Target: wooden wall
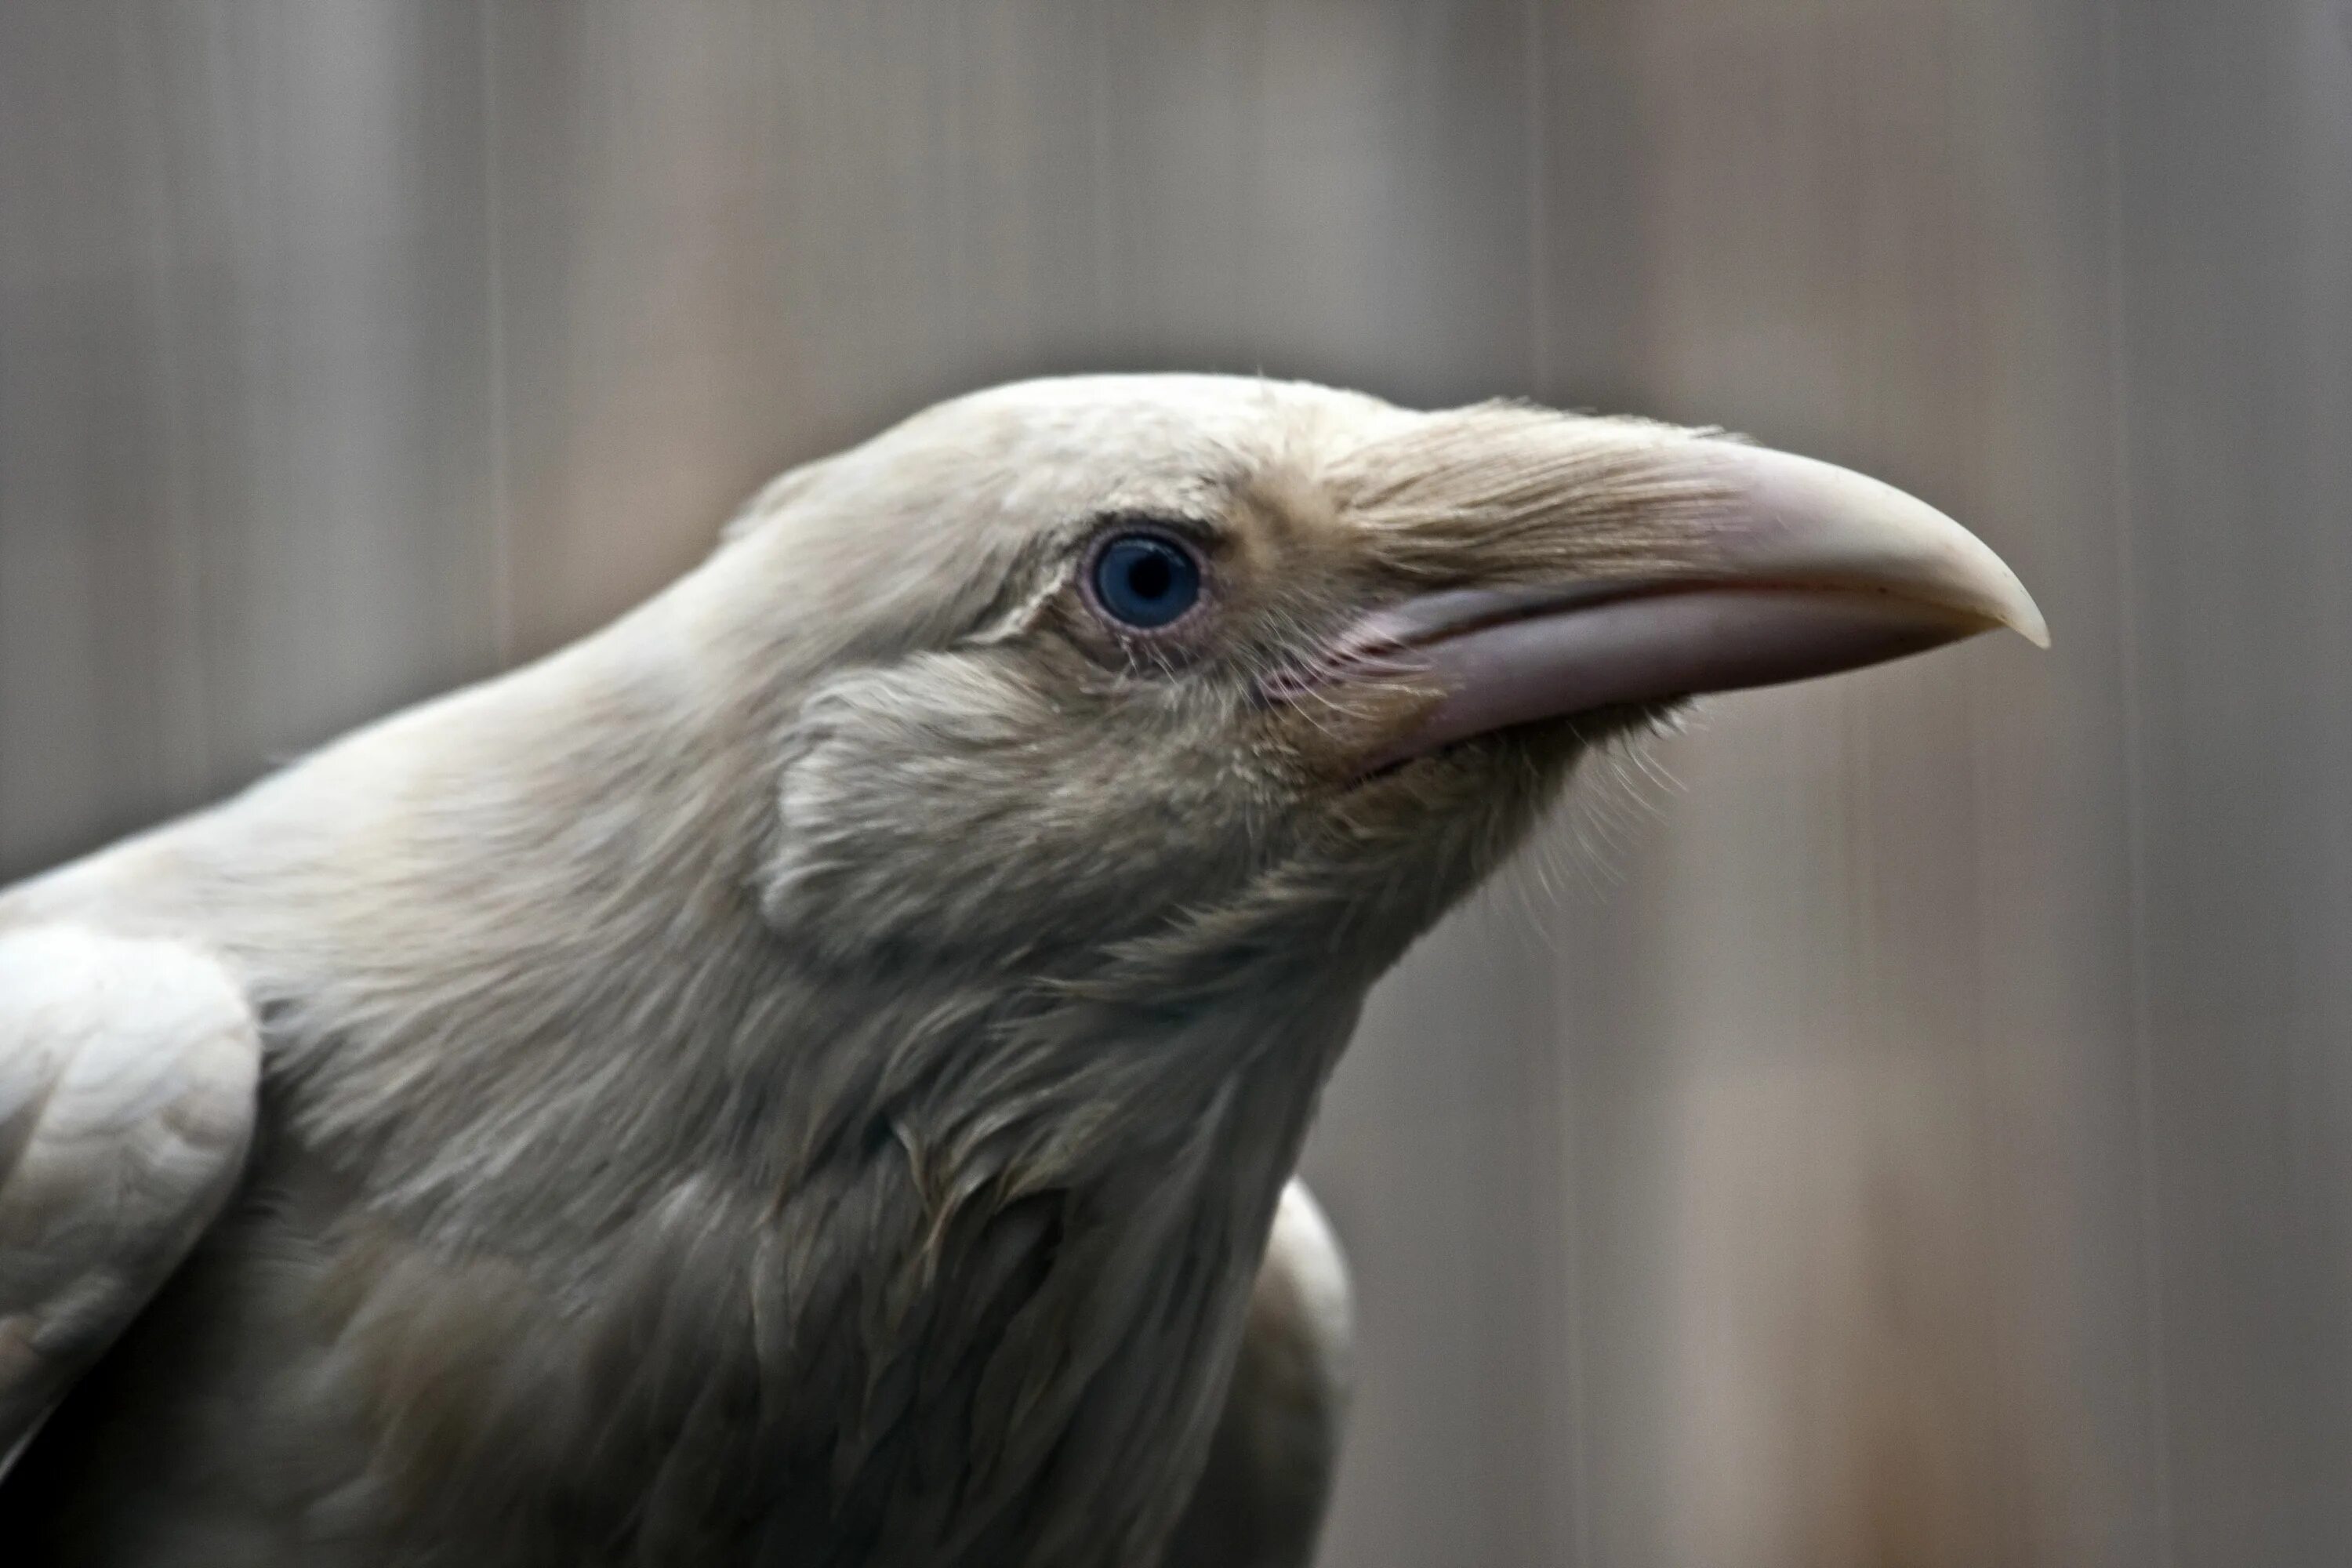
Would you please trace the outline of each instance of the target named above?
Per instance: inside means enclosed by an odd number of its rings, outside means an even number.
[[[760,479],[949,391],[1039,370],[1184,366],[1307,375],[1429,403],[1511,393],[1728,426],[1886,476],[1969,521],[2021,571],[2056,631],[2049,656],[2000,640],[1843,681],[1732,700],[1588,792],[1538,855],[1426,943],[1384,989],[1330,1095],[1309,1167],[1353,1250],[1363,1294],[1364,1393],[1327,1561],[1354,1568],[2318,1565],[2352,1560],[2352,10],[2339,0],[1208,0],[1192,4],[575,4],[566,0],[0,0],[0,876],[26,871],[227,788],[347,724],[585,630],[688,563]]]

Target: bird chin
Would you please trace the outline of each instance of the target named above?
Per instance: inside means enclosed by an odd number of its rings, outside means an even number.
[[[1370,796],[1389,787],[1412,787],[1444,773],[1475,784],[1507,780],[1517,784],[1532,781],[1548,795],[1560,789],[1583,756],[1614,743],[1633,742],[1675,731],[1694,700],[1678,698],[1608,705],[1579,712],[1547,717],[1449,740],[1424,749],[1386,757],[1355,779],[1347,793],[1351,796]]]
[[[1562,801],[1587,755],[1637,746],[1648,736],[1671,731],[1693,700],[1680,695],[1613,701],[1431,739],[1426,727],[1416,729],[1424,708],[1418,704],[1383,702],[1382,693],[1427,691],[1410,678],[1397,684],[1375,679],[1328,701],[1328,710],[1368,721],[1354,731],[1355,754],[1325,775],[1325,797],[1343,843],[1411,868],[1407,875],[1419,879],[1432,919],[1494,871]],[[1327,693],[1349,690],[1340,686],[1318,689]]]

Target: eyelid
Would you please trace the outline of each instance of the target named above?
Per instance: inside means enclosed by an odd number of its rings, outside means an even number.
[[[1164,513],[1138,510],[1109,512],[1097,517],[1084,536],[1082,554],[1091,560],[1111,538],[1130,533],[1154,534],[1193,549],[1205,563],[1220,551],[1224,542],[1223,530],[1213,522],[1183,513]]]

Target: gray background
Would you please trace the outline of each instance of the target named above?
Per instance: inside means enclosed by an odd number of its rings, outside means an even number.
[[[853,5],[0,0],[0,875],[24,872],[227,788],[353,721],[587,630],[690,563],[762,478],[953,390],[1045,369],[1192,366],[1307,375],[1430,404],[1507,393],[1729,426],[1890,478],[1969,521],[2021,570],[2056,630],[2049,656],[2006,638],[1857,678],[1714,703],[1693,731],[1591,788],[1538,854],[1426,943],[1386,987],[1330,1094],[1309,1167],[1354,1253],[1363,1294],[1364,1393],[1327,1560],[1332,1565],[2270,1565],[2352,1562],[2352,10],[2340,0],[1715,0]]]

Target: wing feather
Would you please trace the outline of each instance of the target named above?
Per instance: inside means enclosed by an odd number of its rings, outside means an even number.
[[[179,942],[113,936],[71,926],[47,926],[0,934],[0,1475],[68,1387],[107,1348],[208,1227],[238,1180],[252,1135],[260,1057],[259,1032],[242,992],[216,962]]]
[[[1312,1561],[1334,1480],[1350,1389],[1352,1331],[1348,1272],[1337,1239],[1304,1184],[1294,1177],[1284,1191],[1249,1309],[1239,1360],[1205,1471],[1168,1553],[1165,1568],[1304,1568]]]

